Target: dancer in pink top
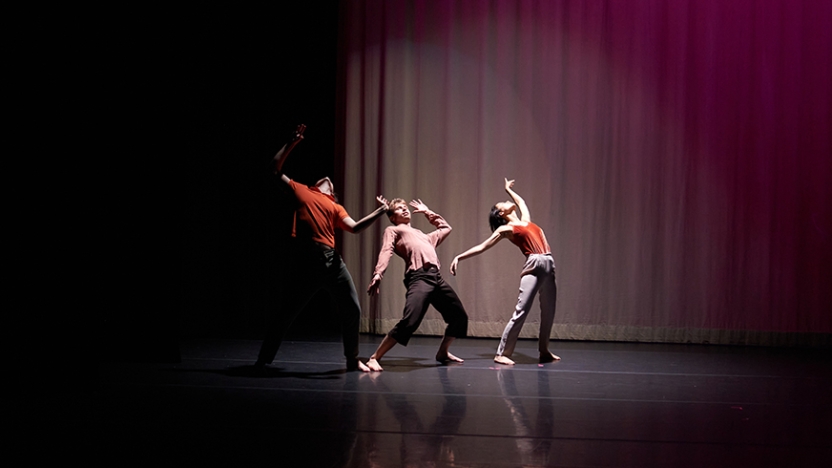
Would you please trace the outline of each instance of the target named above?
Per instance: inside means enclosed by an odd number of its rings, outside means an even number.
[[[512,200],[496,203],[491,210],[489,221],[493,234],[486,240],[455,257],[450,267],[450,272],[455,275],[459,261],[479,254],[489,249],[505,238],[518,246],[526,257],[526,262],[521,273],[521,281],[518,301],[511,319],[505,327],[494,361],[501,364],[513,365],[514,361],[509,358],[514,350],[518,336],[531,308],[536,294],[540,292],[541,319],[539,337],[539,361],[543,363],[556,361],[561,359],[549,351],[549,338],[554,321],[557,292],[554,261],[544,233],[540,227],[532,223],[527,205],[519,195],[512,190],[514,181],[505,179],[505,188]]]
[[[385,353],[399,343],[405,346],[424,318],[429,305],[433,305],[448,325],[435,360],[443,363],[464,361],[447,351],[454,338],[465,337],[467,332],[468,317],[459,298],[450,285],[445,282],[440,273],[440,264],[435,249],[451,231],[451,226],[439,215],[430,210],[420,199],[409,202],[415,213],[423,213],[436,230],[428,234],[411,226],[411,214],[404,200],[399,198],[389,201],[387,215],[394,225],[386,228],[374,275],[368,288],[368,295],[378,294],[381,279],[394,252],[406,262],[405,283],[407,290],[403,317],[385,337],[366,365],[373,371],[382,371],[379,361]]]

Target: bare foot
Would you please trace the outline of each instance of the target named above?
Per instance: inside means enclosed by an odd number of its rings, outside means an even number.
[[[351,372],[352,371],[370,372],[370,368],[357,358],[355,361],[350,362],[348,361],[347,367],[347,371]]]
[[[515,363],[514,361],[505,356],[495,356],[494,361],[495,362],[500,364],[509,365],[514,365]]]
[[[452,361],[461,363],[465,361],[448,352],[444,354],[440,352],[435,357],[438,362],[443,363],[447,363]]]
[[[375,358],[370,358],[367,363],[368,371],[374,371],[378,372],[383,371],[383,369]]]
[[[555,355],[550,352],[547,351],[546,353],[541,353],[540,355],[539,362],[542,363],[548,363],[558,361],[562,359],[559,356]]]

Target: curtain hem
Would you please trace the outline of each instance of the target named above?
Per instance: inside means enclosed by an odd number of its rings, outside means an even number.
[[[578,341],[601,341],[704,344],[787,347],[832,348],[832,334],[822,333],[789,332],[692,328],[667,328],[574,324],[554,324],[550,338],[555,340]],[[468,337],[488,337],[499,339],[505,326],[505,322],[469,322]],[[442,336],[446,325],[441,319],[425,319],[415,335],[428,336]],[[520,338],[537,339],[539,325],[535,323],[527,323],[521,331]],[[399,319],[381,319],[375,321],[375,329],[384,334],[397,323]],[[370,320],[362,319],[361,333],[370,333]]]

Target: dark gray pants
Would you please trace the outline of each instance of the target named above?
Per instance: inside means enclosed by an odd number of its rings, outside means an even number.
[[[465,337],[467,333],[468,318],[460,299],[452,288],[444,280],[436,266],[431,265],[419,270],[409,270],[405,275],[404,283],[407,288],[406,300],[403,317],[388,334],[400,344],[406,346],[413,334],[418,328],[424,318],[430,304],[440,313],[447,325],[444,336],[458,338]]]
[[[358,298],[352,278],[338,253],[333,249],[324,250],[311,248],[306,251],[298,252],[296,261],[291,262],[296,271],[287,276],[288,280],[284,287],[285,292],[270,326],[268,328],[258,358],[257,364],[269,364],[273,361],[285,335],[291,324],[305,307],[314,294],[321,290],[328,291],[335,303],[341,319],[344,355],[347,360],[348,367],[357,364],[359,335],[360,309]]]

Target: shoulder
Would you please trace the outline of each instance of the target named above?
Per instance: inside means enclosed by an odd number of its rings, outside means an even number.
[[[310,187],[304,184],[297,182],[294,180],[290,179],[287,183],[291,190],[296,193],[301,193],[305,195],[314,193],[314,191],[310,189]]]
[[[509,235],[513,233],[514,231],[514,226],[512,225],[507,225],[509,224],[498,227],[494,232],[495,234],[504,235]]]
[[[387,227],[386,227],[384,231],[384,235],[395,236],[393,235],[398,235],[401,230],[399,225],[391,225]]]
[[[335,211],[341,218],[341,219],[349,217],[349,215],[345,208],[343,206],[336,202],[332,201],[332,207],[333,205]]]

